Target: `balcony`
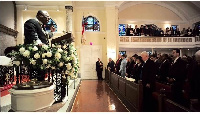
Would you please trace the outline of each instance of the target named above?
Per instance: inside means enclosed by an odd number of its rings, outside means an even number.
[[[195,37],[155,37],[133,36],[119,36],[120,41],[119,42],[119,47],[122,48],[193,48],[200,47],[200,38],[199,36]]]

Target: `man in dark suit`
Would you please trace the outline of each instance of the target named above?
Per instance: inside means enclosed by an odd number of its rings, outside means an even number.
[[[145,51],[141,53],[142,61],[143,59],[144,63],[142,70],[142,77],[143,93],[143,111],[154,111],[152,110],[153,108],[152,102],[153,104],[152,99],[152,93],[155,87],[155,82],[156,72],[155,65],[154,61],[150,60],[149,58],[149,54]]]
[[[98,61],[96,63],[96,68],[98,79],[99,80],[103,80],[102,75],[103,68],[103,64],[100,60],[100,58],[98,58]]]
[[[119,75],[121,75],[121,73],[119,72],[122,59],[121,58],[121,54],[118,54],[118,60],[116,62],[115,69],[115,73]]]
[[[38,44],[42,45],[43,44],[47,44],[49,43],[48,40],[50,38],[53,36],[53,32],[55,32],[55,28],[53,26],[49,29],[51,29],[51,33],[47,33],[45,29],[45,25],[47,24],[50,19],[50,17],[47,11],[42,11],[40,10],[37,12],[36,19],[30,19],[25,22],[24,27],[24,34],[25,38],[24,40],[24,44],[34,44],[38,45]]]
[[[169,72],[171,65],[168,59],[168,55],[167,54],[163,54],[161,57],[162,61],[161,65],[159,67],[159,77],[161,78],[159,78],[161,82],[167,82],[166,78],[169,76]]]
[[[183,95],[182,91],[184,82],[186,78],[186,62],[181,59],[180,54],[180,49],[173,49],[172,53],[174,61],[173,61],[169,74],[169,79],[168,77],[169,83],[170,81],[173,85],[172,92],[174,101],[179,103],[183,103]]]
[[[114,67],[115,63],[111,58],[109,58],[109,62],[107,66],[108,69],[112,72],[116,71],[115,70],[115,65]]]

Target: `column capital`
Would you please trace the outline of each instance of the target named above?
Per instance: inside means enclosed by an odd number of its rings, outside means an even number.
[[[66,9],[72,10],[73,13],[73,6],[65,6],[65,10]]]

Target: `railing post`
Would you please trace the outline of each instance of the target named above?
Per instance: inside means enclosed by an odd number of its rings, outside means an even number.
[[[17,66],[16,69],[16,84],[19,84],[19,66]]]
[[[66,78],[67,80],[67,97],[68,95],[68,86],[69,84],[68,75],[68,73]]]
[[[138,94],[137,92],[138,96],[138,100],[139,98],[138,103],[138,111],[141,112],[143,108],[143,88],[142,81],[139,81],[138,84],[139,88],[138,86]]]
[[[161,88],[160,93],[158,97],[158,111],[161,112],[163,111],[163,100],[165,96],[164,92],[165,90],[166,89],[162,89]]]
[[[75,88],[75,76],[74,78],[74,90]]]

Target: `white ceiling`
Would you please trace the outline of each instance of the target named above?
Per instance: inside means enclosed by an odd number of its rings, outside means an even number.
[[[137,4],[140,4],[148,2],[148,3],[157,4],[172,10],[179,15],[182,15],[183,20],[187,20],[187,21],[197,17],[200,17],[200,1],[15,1],[17,5],[21,5],[38,6],[59,6],[72,5],[75,7],[103,7],[111,5],[115,5],[115,6],[119,7],[119,11],[120,11],[127,8]]]

